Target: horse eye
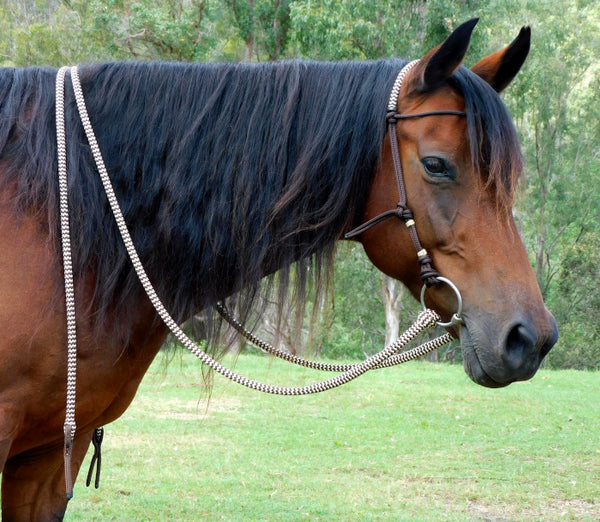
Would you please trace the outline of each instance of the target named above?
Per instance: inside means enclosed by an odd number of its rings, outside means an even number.
[[[426,157],[420,160],[428,175],[434,178],[447,178],[452,180],[456,179],[455,173],[450,163],[446,159],[437,157]]]

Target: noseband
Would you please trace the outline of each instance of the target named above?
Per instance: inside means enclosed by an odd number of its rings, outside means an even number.
[[[397,121],[432,116],[447,115],[466,116],[465,112],[454,110],[444,110],[407,114],[398,114],[397,109],[399,95],[403,80],[407,73],[417,64],[419,60],[415,60],[404,66],[398,75],[393,87],[388,105],[386,118],[393,162],[399,196],[399,200],[396,208],[386,211],[371,219],[356,228],[345,234],[344,239],[350,239],[356,237],[388,218],[397,217],[403,221],[408,229],[417,254],[418,261],[421,267],[420,276],[425,285],[429,288],[442,282],[450,283],[438,273],[433,266],[433,262],[426,249],[422,247],[417,232],[413,213],[408,206],[406,190],[397,136]],[[455,287],[451,284],[456,293]]]

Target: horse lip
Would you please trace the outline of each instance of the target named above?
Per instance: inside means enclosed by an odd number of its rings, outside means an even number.
[[[468,327],[465,322],[460,328],[459,334],[463,356],[463,363],[465,371],[474,382],[480,385],[490,388],[498,388],[507,386],[510,383],[503,383],[495,380],[487,374],[482,365],[477,354],[475,346],[469,331]]]

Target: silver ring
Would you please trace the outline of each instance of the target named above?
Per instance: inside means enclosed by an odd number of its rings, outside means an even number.
[[[451,320],[448,322],[443,322],[439,321],[435,324],[440,327],[448,327],[463,324],[463,320],[461,316],[463,305],[462,298],[460,292],[454,283],[448,279],[440,276],[437,279],[437,280],[449,286],[454,292],[456,296],[458,304],[457,306],[457,310],[452,316]],[[424,285],[421,291],[421,303],[424,311],[427,307],[424,300],[427,287],[428,286]]]

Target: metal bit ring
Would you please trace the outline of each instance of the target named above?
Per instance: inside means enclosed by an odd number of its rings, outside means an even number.
[[[436,325],[443,328],[463,324],[464,322],[461,316],[463,305],[462,297],[459,290],[453,282],[448,279],[444,277],[438,276],[437,280],[449,286],[454,292],[456,296],[458,304],[457,305],[457,310],[452,316],[451,320],[448,322],[444,322],[438,321]],[[425,295],[427,288],[425,284],[421,291],[421,296],[420,298],[423,309],[428,308],[425,304]]]

